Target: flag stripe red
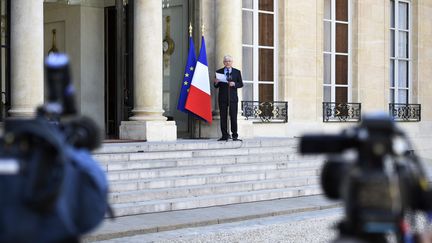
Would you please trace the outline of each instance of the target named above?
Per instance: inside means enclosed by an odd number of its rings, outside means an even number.
[[[211,96],[208,94],[197,88],[192,85],[190,88],[188,98],[186,102],[185,108],[188,110],[204,119],[210,124],[212,123],[211,101]]]

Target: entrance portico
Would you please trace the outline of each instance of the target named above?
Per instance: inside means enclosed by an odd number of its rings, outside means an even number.
[[[28,40],[13,42],[12,51],[12,106],[9,112],[11,116],[31,116],[35,107],[43,103],[44,96],[43,73],[43,59],[56,39],[57,49],[70,55],[72,78],[77,90],[77,106],[80,113],[94,119],[104,132],[109,128],[111,133],[106,138],[113,138],[154,141],[175,141],[179,132],[184,136],[188,133],[199,134],[188,129],[188,116],[176,113],[175,106],[179,84],[178,69],[183,69],[187,48],[184,22],[192,21],[194,27],[195,39],[198,39],[200,25],[205,24],[207,30],[204,34],[209,43],[207,51],[210,55],[210,73],[221,65],[221,58],[226,54],[231,54],[234,58],[236,67],[242,68],[242,41],[241,0],[215,2],[209,1],[202,5],[183,0],[171,1],[169,11],[162,6],[163,2],[138,0],[131,1],[115,0],[70,1],[62,0],[43,0],[31,1],[32,14],[26,12],[20,1],[10,1],[18,7],[12,9],[11,18],[22,18],[18,24],[12,19],[12,36],[14,40]],[[176,42],[176,52],[171,57],[171,69],[165,73],[165,61],[162,50],[162,39],[164,35],[164,14],[172,17],[171,35]],[[126,8],[133,11],[132,29],[120,29],[117,21],[107,23],[105,11],[109,8],[118,14]],[[107,48],[126,48],[115,43],[108,46],[106,32],[108,27],[111,35],[118,38],[124,32],[131,33],[133,50],[107,52]],[[239,116],[239,131],[242,137],[253,137],[253,124]],[[201,137],[217,137],[219,130],[218,119],[215,115],[215,123],[211,127],[203,124]],[[127,60],[115,60],[114,64],[107,65],[107,55],[115,55],[114,59],[131,58]],[[199,15],[206,16],[204,20],[194,23],[193,19],[197,19],[197,8],[201,8]],[[228,32],[221,27],[231,23],[233,27]],[[32,68],[24,68],[26,61],[32,60]],[[127,110],[122,98],[127,93]],[[29,26],[33,26],[31,31],[25,30]],[[172,22],[180,22],[178,16],[181,16],[181,24]],[[217,104],[213,107],[217,114]],[[115,68],[115,72],[106,72]],[[234,6],[234,11],[227,11]],[[217,14],[210,14],[216,9]],[[107,76],[111,83],[106,83]],[[118,43],[125,41],[119,38]],[[27,43],[32,43],[30,49]],[[110,93],[105,90],[110,87]],[[126,72],[128,76],[121,76]],[[124,89],[125,82],[128,87]]]
[[[107,2],[115,3],[118,1],[52,1],[36,0],[32,1],[14,0],[11,4],[11,89],[11,108],[8,115],[16,117],[29,117],[33,115],[35,108],[43,103],[44,97],[43,64],[45,53],[44,47],[50,46],[52,41],[49,35],[44,37],[44,22],[51,26],[61,26],[63,31],[57,30],[57,41],[62,40],[58,45],[59,49],[71,55],[72,77],[77,88],[77,98],[78,108],[82,114],[92,117],[103,128],[104,124],[103,119],[105,111],[103,87],[104,77],[103,10]],[[175,121],[168,121],[163,115],[163,101],[162,42],[162,1],[153,1],[135,0],[134,5],[134,26],[133,81],[133,90],[134,104],[129,121],[121,121],[119,139],[131,139],[153,141],[171,141],[177,139],[177,130]],[[128,1],[119,1],[126,5]],[[76,39],[76,30],[80,31]],[[49,11],[44,17],[44,10]]]

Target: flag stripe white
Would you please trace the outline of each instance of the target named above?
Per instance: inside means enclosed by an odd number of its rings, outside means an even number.
[[[195,71],[192,80],[191,85],[192,85],[204,92],[210,95],[210,83],[208,71],[208,67],[200,62],[198,61],[196,65]]]

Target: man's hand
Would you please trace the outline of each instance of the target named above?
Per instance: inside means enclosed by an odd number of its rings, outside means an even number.
[[[235,86],[235,82],[229,82],[229,86],[234,87]]]
[[[216,84],[220,81],[219,80],[215,78],[214,81],[215,85]]]

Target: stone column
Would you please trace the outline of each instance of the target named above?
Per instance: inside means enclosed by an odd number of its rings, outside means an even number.
[[[297,131],[305,126],[305,122],[313,122],[318,121],[320,125],[322,120],[323,74],[322,68],[323,66],[323,32],[322,34],[324,1],[306,1],[288,0],[284,2],[284,14],[285,30],[281,31],[284,35],[280,42],[284,42],[285,49],[280,49],[280,53],[284,60],[284,66],[278,67],[285,69],[286,74],[282,79],[285,83],[285,88],[284,93],[289,106],[289,126],[296,126],[290,131]]]
[[[415,92],[418,92],[417,102],[423,106],[426,105],[432,104],[432,86],[430,82],[430,77],[432,77],[432,61],[429,53],[432,49],[432,16],[428,10],[428,9],[432,9],[432,1],[423,1],[415,3],[412,7],[413,25],[413,62],[412,66],[418,71],[413,71],[413,81],[412,79],[413,87],[412,86],[414,98],[415,96]],[[432,121],[432,109],[423,109],[421,111],[421,123],[428,121]],[[432,158],[432,150],[431,152],[431,156],[427,158]]]
[[[8,113],[13,117],[29,117],[33,115],[36,107],[43,103],[44,84],[43,79],[43,62],[44,58],[43,47],[43,0],[34,0],[30,1],[24,0],[15,0],[11,2],[11,57],[11,108]]]
[[[390,37],[389,23],[387,22],[390,18],[389,13],[390,5],[390,1],[361,0],[363,1],[355,1],[357,10],[357,30],[355,36],[357,43],[356,58],[354,61],[354,66],[356,63],[357,72],[355,78],[358,82],[358,87],[359,101],[361,102],[362,114],[374,111],[388,111],[389,90],[389,68],[390,58],[388,42],[384,41]]]
[[[233,56],[233,67],[242,70],[242,0],[220,0],[216,2],[215,10],[216,20],[215,27],[216,31],[215,60],[216,67],[223,67],[223,58],[226,54]],[[238,132],[240,137],[253,137],[253,129],[252,122],[246,120],[240,115],[241,113],[242,89],[238,90],[239,105],[238,110],[239,110],[238,119]]]
[[[242,69],[242,0],[220,0],[216,2],[215,10],[216,20],[215,27],[216,31],[215,60],[216,67],[221,67],[223,64],[223,57],[228,54],[232,56],[234,60],[233,66],[238,69]]]
[[[162,62],[163,58],[162,49],[162,1],[137,0],[134,4],[134,103],[133,116],[128,119],[131,121],[122,121],[120,128],[120,139],[141,139],[149,141],[170,141],[176,139],[176,126],[174,121],[168,121],[163,115],[163,77]]]
[[[233,67],[242,70],[242,0],[221,0],[217,1],[215,10],[216,14],[215,33],[216,31],[215,59],[215,65],[217,69],[223,66],[223,57],[230,54],[233,58]],[[242,93],[240,89],[238,93],[240,102],[242,99]]]

